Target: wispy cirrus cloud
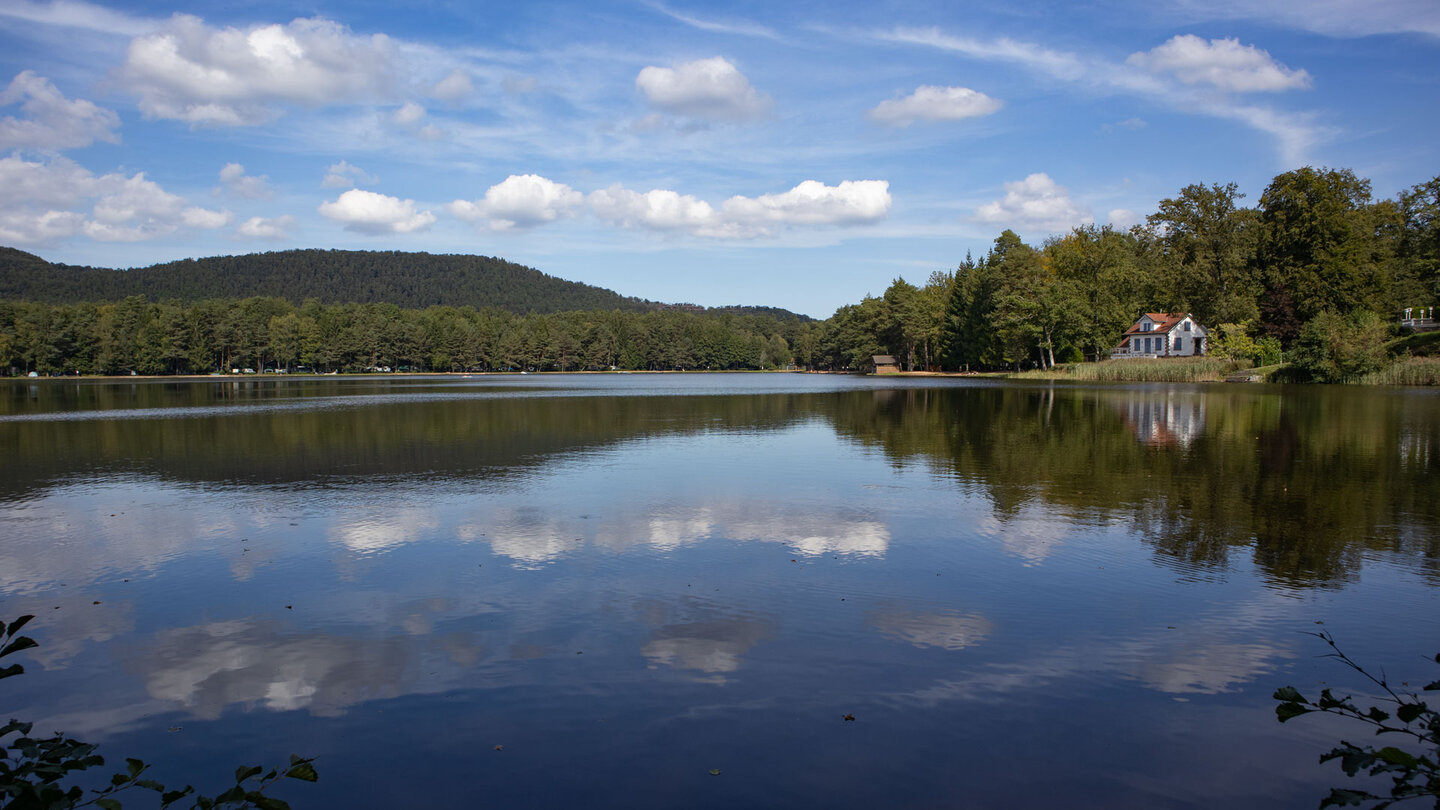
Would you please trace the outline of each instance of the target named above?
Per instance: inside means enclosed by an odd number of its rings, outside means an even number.
[[[663,15],[696,29],[708,32],[762,38],[778,41],[782,39],[779,34],[769,27],[746,21],[724,21],[705,19],[682,12],[660,3],[651,3],[650,7]]]
[[[879,41],[934,48],[977,60],[1009,63],[1050,78],[1101,93],[1123,93],[1139,95],[1176,108],[1240,122],[1274,137],[1282,159],[1292,165],[1303,162],[1308,149],[1333,133],[1315,123],[1315,114],[1291,112],[1235,100],[1233,93],[1283,90],[1309,86],[1309,73],[1279,64],[1266,51],[1231,40],[1205,40],[1187,35],[1177,36],[1150,51],[1134,53],[1123,63],[1051,49],[1044,46],[1003,37],[990,40],[952,35],[935,28],[899,28],[871,33]]]
[[[103,6],[77,0],[54,0],[44,3],[27,0],[9,0],[0,6],[0,16],[53,26],[80,29],[119,36],[138,36],[156,30],[164,24],[164,20],[131,15]]]
[[[1173,0],[1171,7],[1194,20],[1217,20],[1242,19],[1257,20],[1338,38],[1348,38],[1387,34],[1418,33],[1440,38],[1440,5],[1428,0],[1317,0],[1297,4],[1286,0]]]

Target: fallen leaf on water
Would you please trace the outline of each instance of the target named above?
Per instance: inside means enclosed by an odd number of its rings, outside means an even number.
[[[843,717],[843,721],[855,721],[855,715],[846,713]]]
[[[503,751],[503,745],[495,745],[494,748],[495,751]]]
[[[710,769],[709,774],[713,776],[718,776],[723,772],[719,769]]]

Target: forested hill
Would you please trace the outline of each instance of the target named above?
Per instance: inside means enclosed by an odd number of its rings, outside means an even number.
[[[0,299],[56,303],[117,301],[138,294],[152,301],[193,302],[206,299],[235,299],[259,296],[284,298],[297,305],[310,298],[326,303],[388,303],[413,310],[434,305],[492,307],[521,314],[573,311],[650,311],[663,305],[581,283],[564,280],[502,259],[483,256],[309,249],[185,260],[127,270],[58,265],[26,252],[0,246]]]

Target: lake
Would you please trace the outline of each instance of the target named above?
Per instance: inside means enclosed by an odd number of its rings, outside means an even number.
[[[96,381],[0,380],[0,620],[33,612],[26,675],[4,681],[9,714],[98,744],[112,767],[141,756],[161,781],[221,791],[239,764],[283,764],[291,751],[316,758],[318,784],[288,783],[277,794],[297,807],[636,807],[1313,808],[1332,786],[1357,786],[1318,754],[1365,730],[1313,714],[1279,725],[1270,694],[1281,685],[1371,693],[1309,633],[1327,630],[1352,657],[1416,688],[1440,672],[1440,401],[1433,390],[1249,385],[1077,385],[787,374],[511,376]]]

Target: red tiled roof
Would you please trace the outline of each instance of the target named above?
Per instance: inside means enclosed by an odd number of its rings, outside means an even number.
[[[1145,313],[1144,318],[1148,318],[1155,323],[1155,328],[1143,333],[1140,328],[1140,318],[1123,335],[1144,334],[1160,334],[1167,333],[1181,323],[1185,318],[1189,317],[1189,313]]]

